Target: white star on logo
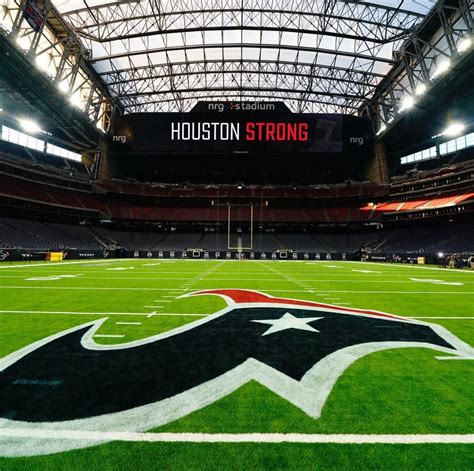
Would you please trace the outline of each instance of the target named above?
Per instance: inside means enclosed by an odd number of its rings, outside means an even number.
[[[314,317],[298,318],[287,312],[281,318],[277,319],[253,320],[251,321],[254,322],[271,325],[272,326],[261,335],[263,336],[271,334],[288,329],[295,329],[314,332],[318,333],[319,331],[309,325],[310,322],[322,319],[322,317]]]

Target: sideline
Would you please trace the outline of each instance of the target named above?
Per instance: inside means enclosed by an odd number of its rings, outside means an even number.
[[[424,444],[429,443],[452,444],[474,444],[474,434],[355,434],[314,434],[292,433],[218,433],[214,434],[206,433],[157,433],[123,432],[83,431],[75,430],[56,430],[13,428],[0,428],[0,437],[10,438],[43,439],[100,441],[151,442],[181,442],[204,443],[316,443],[327,444],[331,443],[346,444]]]

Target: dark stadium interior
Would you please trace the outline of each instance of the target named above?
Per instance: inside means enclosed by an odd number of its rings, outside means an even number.
[[[249,204],[254,206],[254,250],[270,252],[288,250],[300,252],[343,253],[360,257],[360,249],[369,249],[374,253],[443,253],[471,251],[474,238],[474,225],[472,221],[474,165],[472,149],[458,152],[441,162],[430,160],[417,165],[409,165],[405,174],[394,174],[389,186],[355,179],[341,180],[337,183],[304,185],[300,184],[200,184],[199,180],[192,183],[144,182],[125,180],[93,181],[84,164],[46,155],[12,144],[2,143],[0,158],[0,206],[3,216],[0,221],[0,243],[3,249],[51,250],[55,249],[84,250],[121,250],[124,256],[137,250],[149,252],[195,249],[221,251],[227,251],[227,214],[229,205],[233,207],[232,222],[248,235],[250,220]]]

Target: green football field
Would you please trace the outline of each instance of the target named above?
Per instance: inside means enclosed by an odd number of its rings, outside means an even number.
[[[443,353],[434,348],[388,348],[356,358],[337,379],[322,408],[320,417],[312,417],[286,398],[253,379],[243,383],[238,389],[163,425],[91,445],[86,432],[95,440],[94,430],[83,431],[84,448],[50,454],[29,452],[28,430],[22,440],[25,457],[0,457],[0,470],[143,470],[147,469],[258,470],[296,469],[327,470],[474,470],[474,357]],[[423,267],[351,262],[234,261],[137,259],[0,265],[0,359],[47,337],[98,319],[105,319],[92,338],[97,344],[112,345],[134,342],[201,320],[227,307],[225,299],[215,295],[182,296],[196,291],[212,289],[254,290],[276,298],[289,298],[337,306],[341,309],[373,310],[440,326],[469,346],[474,346],[474,272]],[[8,449],[11,431],[0,418],[0,450]],[[309,327],[291,328],[292,333],[317,336],[318,320]],[[60,425],[55,440],[62,441],[61,433],[74,432]],[[303,436],[320,438],[323,443],[308,443]],[[288,354],[297,358],[299,353],[297,342]],[[370,435],[374,443],[358,443],[361,437],[366,440]],[[431,436],[441,437],[433,443],[425,443]],[[203,359],[196,354],[193,360],[198,363]],[[238,337],[239,332],[225,332]]]

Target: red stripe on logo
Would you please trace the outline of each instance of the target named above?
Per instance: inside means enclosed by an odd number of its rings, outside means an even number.
[[[355,314],[359,313],[378,317],[395,319],[400,320],[407,320],[401,317],[370,310],[364,310],[341,307],[336,307],[333,305],[293,299],[283,298],[276,298],[265,294],[250,290],[230,289],[215,289],[213,290],[207,290],[190,293],[190,295],[206,295],[204,294],[223,296],[231,299],[235,303],[260,303],[279,304],[305,306],[335,310],[339,312],[345,312]]]

